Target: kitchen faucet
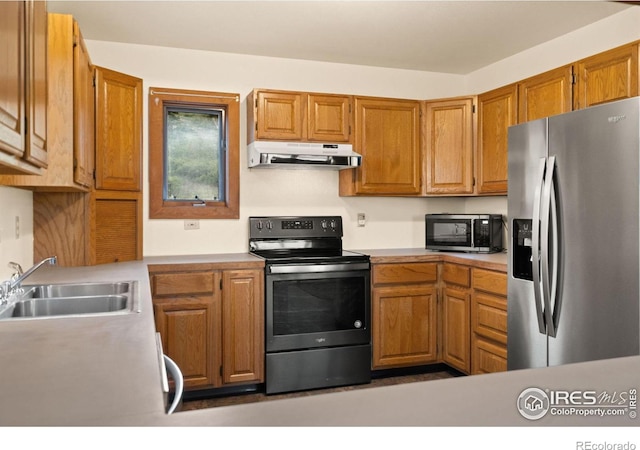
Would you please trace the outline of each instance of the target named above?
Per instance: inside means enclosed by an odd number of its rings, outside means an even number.
[[[43,265],[48,262],[51,265],[57,265],[57,256],[52,256],[41,261],[23,273],[20,265],[16,263],[9,263],[9,267],[17,269],[17,273],[12,276],[10,280],[6,280],[0,284],[0,304],[6,304],[10,296],[21,288],[21,283],[34,272]]]

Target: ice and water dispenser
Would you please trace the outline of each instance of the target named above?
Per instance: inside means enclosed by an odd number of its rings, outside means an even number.
[[[533,281],[532,256],[532,219],[513,219],[513,240],[512,244],[513,262],[513,277]]]

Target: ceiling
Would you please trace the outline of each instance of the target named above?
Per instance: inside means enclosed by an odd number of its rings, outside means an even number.
[[[48,0],[48,12],[70,13],[77,19],[85,39],[309,60],[449,73],[465,74],[634,6],[620,2],[596,1],[264,1],[68,1]]]

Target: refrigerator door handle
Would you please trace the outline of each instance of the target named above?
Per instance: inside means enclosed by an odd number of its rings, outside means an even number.
[[[533,285],[536,314],[540,334],[546,334],[546,328],[543,314],[542,297],[541,290],[542,284],[540,278],[540,206],[544,182],[546,163],[546,158],[540,158],[538,175],[534,198],[532,224],[532,263]]]
[[[542,201],[542,219],[541,242],[541,257],[542,289],[544,304],[544,316],[548,335],[554,337],[556,333],[553,318],[553,310],[551,306],[555,301],[557,291],[558,249],[558,244],[557,240],[558,232],[556,203],[555,194],[554,177],[556,164],[554,155],[548,158]]]
[[[551,222],[552,266],[550,270],[551,284],[549,295],[549,306],[547,316],[547,320],[548,326],[547,330],[550,337],[556,337],[558,320],[559,320],[560,300],[558,292],[559,266],[559,243],[558,206],[556,198],[556,179],[555,175],[556,171],[555,156],[552,170],[550,195],[551,211]]]

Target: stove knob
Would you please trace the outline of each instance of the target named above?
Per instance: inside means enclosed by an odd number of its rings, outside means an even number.
[[[326,220],[322,220],[321,222],[321,226],[324,232],[325,231],[327,230],[327,222]]]
[[[273,228],[273,224],[270,220],[266,222],[266,227],[269,231],[270,230]]]
[[[257,221],[256,223],[256,227],[258,230],[262,230],[263,226],[263,225],[262,221]]]
[[[336,222],[335,220],[331,220],[330,225],[331,229],[335,231],[336,227]]]

